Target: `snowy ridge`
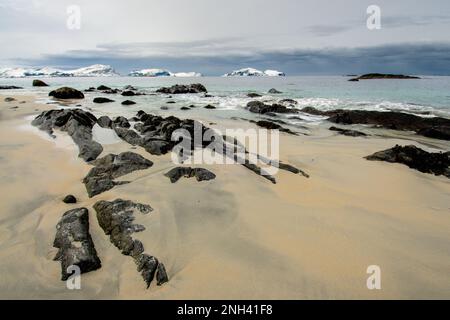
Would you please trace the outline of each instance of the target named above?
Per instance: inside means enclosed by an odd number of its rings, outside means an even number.
[[[201,73],[193,72],[186,72],[172,73],[171,71],[164,69],[144,69],[140,70],[137,70],[133,71],[128,74],[129,76],[142,77],[201,77],[202,75]]]
[[[264,71],[264,72],[257,69],[251,68],[241,68],[243,69],[236,70],[231,72],[224,75],[223,74],[224,77],[243,76],[285,76],[285,73],[275,70],[268,70]]]
[[[111,66],[107,65],[96,64],[90,66],[77,69],[69,70],[62,70],[50,67],[35,67],[25,68],[21,67],[13,68],[0,68],[0,78],[12,78],[35,77],[88,77],[111,76],[119,76]]]

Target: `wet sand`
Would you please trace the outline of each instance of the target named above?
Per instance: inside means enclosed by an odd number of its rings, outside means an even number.
[[[30,117],[54,106],[33,103],[33,97],[16,97],[17,101],[4,102],[5,95],[0,98],[0,298],[49,299],[317,299],[391,299],[450,298],[449,266],[450,262],[450,184],[448,179],[418,172],[402,165],[367,161],[362,157],[398,144],[450,149],[449,143],[420,138],[425,145],[403,140],[401,136],[358,138],[340,136],[318,127],[312,129],[311,136],[293,136],[281,134],[281,159],[311,174],[309,179],[287,172],[278,172],[276,185],[238,165],[222,165],[202,166],[214,172],[218,178],[207,183],[184,178],[173,185],[163,174],[174,166],[169,155],[158,157],[122,142],[104,145],[103,155],[133,150],[155,163],[150,169],[135,172],[119,179],[133,181],[89,199],[81,181],[91,167],[77,157],[78,149],[63,132],[54,140],[29,125]],[[122,255],[109,241],[99,226],[92,205],[99,200],[113,200],[118,198],[150,204],[155,210],[147,216],[136,215],[136,222],[144,225],[146,230],[132,236],[142,241],[147,252],[155,255],[165,264],[170,280],[160,288],[153,284],[148,291],[131,258]],[[77,207],[88,207],[90,216],[90,231],[102,264],[102,269],[82,275],[82,290],[68,290],[60,277],[60,263],[52,260],[57,250],[52,247],[56,224],[64,212]],[[366,285],[368,265],[380,265],[382,278],[382,290],[368,290]],[[70,205],[61,202],[66,194],[75,194],[79,203]],[[251,125],[250,123],[218,123],[216,127]]]

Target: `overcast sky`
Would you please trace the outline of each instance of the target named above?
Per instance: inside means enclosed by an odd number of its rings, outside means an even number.
[[[42,66],[47,65],[66,68],[78,67],[96,63],[110,64],[122,73],[141,68],[167,68],[174,72],[183,71],[195,71],[210,75],[216,75],[247,66],[263,69],[277,69],[293,75],[302,74],[333,74],[370,72],[374,71],[419,74],[450,74],[450,0],[343,0],[339,1],[321,0],[170,0],[94,0],[0,0],[0,66]],[[381,30],[371,30],[366,27],[367,6],[377,4],[381,9]],[[73,30],[67,28],[68,13],[66,8],[71,5],[78,5],[81,11],[81,28]]]

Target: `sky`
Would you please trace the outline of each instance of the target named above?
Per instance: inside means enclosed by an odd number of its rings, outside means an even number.
[[[126,0],[0,0],[0,66],[50,66],[62,68],[76,68],[96,63],[112,65],[118,72],[125,74],[132,70],[147,68],[165,68],[173,72],[194,71],[209,75],[219,75],[244,67],[280,70],[289,75],[334,74],[356,74],[373,72],[450,75],[450,0],[339,0],[238,0]],[[367,28],[367,9],[371,4],[380,7],[381,28],[373,31]],[[67,12],[74,4],[79,10],[79,20],[74,19],[74,11]],[[68,28],[75,21],[80,21],[79,28]]]

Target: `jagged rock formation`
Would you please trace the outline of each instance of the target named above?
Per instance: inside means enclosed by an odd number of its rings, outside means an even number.
[[[156,275],[158,286],[168,281],[168,277],[163,264],[158,261],[155,257],[144,253],[144,247],[141,241],[132,238],[131,233],[140,232],[146,229],[141,225],[133,224],[134,218],[133,213],[137,211],[143,214],[149,214],[153,209],[148,205],[133,202],[128,200],[117,199],[111,202],[105,201],[100,201],[94,204],[94,208],[97,213],[97,218],[100,226],[106,234],[110,236],[110,241],[125,255],[131,256],[134,260],[137,266],[137,271],[140,272],[148,288]]]
[[[88,210],[85,208],[79,208],[65,212],[56,227],[57,230],[53,246],[59,249],[54,259],[61,262],[61,280],[67,280],[71,273],[67,271],[67,267],[75,265],[80,268],[81,273],[85,273],[91,271],[99,269],[101,266],[101,262],[97,255],[95,247],[89,232],[89,221]]]
[[[376,161],[384,161],[394,163],[400,163],[424,173],[428,173],[438,175],[443,175],[450,179],[450,152],[442,153],[430,153],[419,148],[413,145],[403,146],[396,145],[395,147],[383,151],[377,152],[369,156],[365,157],[367,160]]]
[[[79,157],[86,161],[95,160],[98,156],[103,151],[103,147],[97,142],[92,139],[92,129],[98,119],[92,114],[86,111],[79,109],[61,109],[59,110],[51,110],[43,112],[32,121],[32,125],[37,127],[42,130],[47,132],[54,138],[53,131],[56,127],[57,128],[68,133],[79,148]]]
[[[138,154],[131,152],[124,152],[117,155],[109,154],[104,157],[91,162],[94,166],[83,180],[89,197],[92,197],[106,191],[111,189],[115,186],[127,183],[128,182],[117,182],[113,180],[137,170],[142,170],[151,167],[153,163]]]
[[[165,174],[165,176],[169,178],[172,183],[174,183],[178,181],[181,177],[192,178],[190,177],[195,177],[197,181],[206,181],[210,180],[215,179],[216,175],[207,169],[201,168],[181,167],[177,167],[170,170],[170,171]]]

